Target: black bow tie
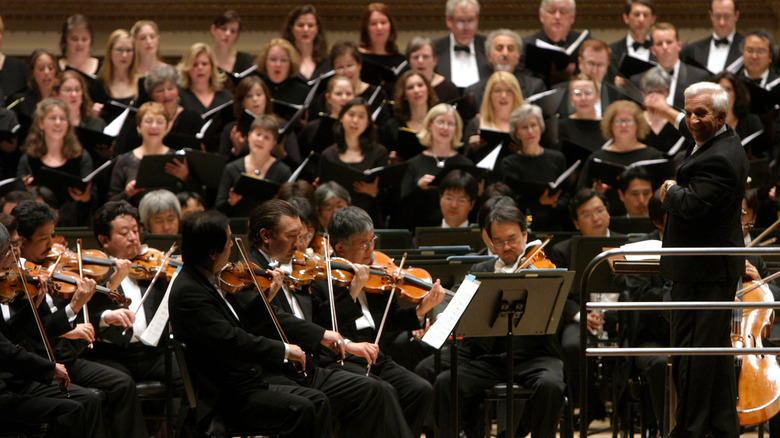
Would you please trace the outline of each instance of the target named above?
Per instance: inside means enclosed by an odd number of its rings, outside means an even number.
[[[646,38],[645,42],[641,43],[637,42],[636,41],[632,43],[632,47],[634,51],[636,51],[640,49],[638,48],[645,47],[643,48],[649,49],[650,48],[652,44],[650,40]]]
[[[728,38],[723,39],[713,38],[713,40],[715,47],[725,46],[729,46],[730,42]]]
[[[454,50],[456,52],[461,51],[467,54],[470,54],[470,47],[468,46],[455,45]]]
[[[560,40],[562,41],[552,42],[553,45],[563,48],[566,48],[567,44],[566,45],[566,40]]]
[[[670,76],[673,77],[675,72],[675,69],[673,68],[667,71]]]

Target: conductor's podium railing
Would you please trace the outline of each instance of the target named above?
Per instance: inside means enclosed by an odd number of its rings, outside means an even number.
[[[591,274],[596,267],[609,259],[613,259],[613,268],[617,274],[632,274],[647,275],[658,274],[658,261],[625,262],[625,256],[694,256],[733,255],[737,256],[756,255],[780,255],[780,247],[762,247],[760,248],[668,248],[641,250],[632,250],[616,248],[605,251],[594,257],[584,270],[580,284],[580,315],[586,315],[589,310],[672,310],[695,309],[750,309],[765,308],[780,309],[780,302],[697,301],[693,302],[644,302],[640,303],[622,302],[588,302],[588,286]],[[579,381],[580,388],[586,388],[588,372],[587,356],[644,356],[659,355],[668,356],[695,355],[699,356],[710,355],[780,354],[780,348],[744,348],[722,347],[678,348],[639,348],[587,347],[587,317],[580,317],[580,370]],[[580,392],[580,418],[587,418],[587,389]],[[580,421],[580,437],[587,437],[588,421]]]

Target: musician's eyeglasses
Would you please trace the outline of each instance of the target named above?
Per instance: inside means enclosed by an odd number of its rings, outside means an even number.
[[[352,244],[350,245],[355,245],[358,249],[363,250],[365,250],[371,246],[374,246],[378,237],[377,235],[374,235],[371,240],[369,240],[359,245]]]
[[[501,249],[508,245],[514,245],[516,244],[520,241],[521,237],[516,235],[515,236],[508,238],[510,239],[502,240],[493,240],[492,242],[495,248],[497,249]]]

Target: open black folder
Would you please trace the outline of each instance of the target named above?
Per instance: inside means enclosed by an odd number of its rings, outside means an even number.
[[[320,180],[323,182],[334,181],[345,188],[351,190],[354,183],[359,181],[366,182],[372,182],[379,176],[379,185],[383,187],[398,186],[406,171],[408,166],[408,162],[403,162],[398,164],[379,167],[362,171],[357,170],[344,164],[330,161],[321,161]]]
[[[46,167],[41,167],[34,176],[34,184],[47,187],[52,190],[57,198],[62,202],[69,199],[68,188],[74,188],[80,191],[84,191],[94,177],[112,166],[112,161],[108,160],[89,174],[83,178],[77,175]]]
[[[549,193],[552,194],[563,187],[569,177],[580,165],[582,161],[578,160],[568,168],[553,181],[548,182],[532,181],[524,181],[509,185],[516,193],[520,193],[523,198],[530,198],[537,199],[545,190],[549,189]]]
[[[659,187],[662,182],[674,176],[675,169],[673,161],[666,159],[660,159],[642,160],[634,162],[629,165],[625,165],[609,161],[598,158],[594,158],[590,164],[588,175],[588,180],[600,180],[604,183],[617,188],[619,177],[625,170],[636,167],[643,167],[649,172],[653,179],[653,187]]]
[[[252,175],[247,173],[242,173],[237,182],[233,188],[234,193],[247,197],[259,202],[263,202],[276,196],[281,186],[279,183]]]
[[[175,159],[182,162],[185,158],[185,155],[175,154],[162,154],[158,155],[145,155],[141,160],[136,177],[136,188],[157,188],[170,187],[176,185],[179,179],[165,171],[165,165],[171,162]]]

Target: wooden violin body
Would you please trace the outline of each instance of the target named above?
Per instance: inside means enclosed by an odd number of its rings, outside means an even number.
[[[744,355],[736,357],[737,363],[741,362],[739,373],[737,410],[741,425],[749,425],[761,423],[771,418],[780,411],[780,366],[775,355]],[[742,312],[741,319],[738,313],[732,328],[732,345],[737,348],[763,348],[762,338],[769,335],[773,321],[773,309],[764,309],[738,309],[734,312]],[[774,302],[771,291],[765,283],[760,286],[747,292],[740,297],[741,301],[764,302]]]

